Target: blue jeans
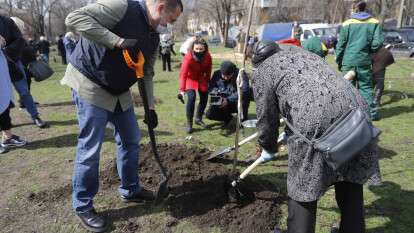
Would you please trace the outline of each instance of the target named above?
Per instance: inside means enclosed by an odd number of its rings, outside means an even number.
[[[49,54],[40,54],[40,56],[39,56],[42,61],[48,64],[49,64]]]
[[[140,133],[133,107],[123,112],[114,113],[88,103],[79,97],[76,92],[73,92],[73,99],[77,108],[77,113],[80,129],[78,140],[73,176],[73,187],[72,202],[74,210],[79,213],[91,210],[93,207],[93,199],[99,188],[99,168],[100,152],[104,137],[106,126],[108,122],[114,124],[114,136],[117,146],[117,168],[121,183],[118,190],[121,195],[125,197],[129,197],[142,190],[139,183],[138,172],[138,160]]]
[[[13,84],[16,90],[20,97],[20,98],[29,114],[30,114],[33,120],[39,116],[39,115],[38,111],[28,87],[26,74],[24,68],[24,67],[21,61],[17,61],[19,62],[16,62],[17,66],[22,73],[23,75],[23,79],[13,82]]]

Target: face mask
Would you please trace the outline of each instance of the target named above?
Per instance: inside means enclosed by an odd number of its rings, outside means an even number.
[[[168,27],[166,26],[162,26],[164,25],[159,24],[156,29],[156,31],[160,34],[165,34],[169,32]]]
[[[194,55],[197,59],[198,60],[200,61],[203,60],[204,56],[205,56],[205,52],[193,52]]]

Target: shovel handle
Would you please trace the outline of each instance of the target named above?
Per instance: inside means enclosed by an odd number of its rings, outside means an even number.
[[[263,162],[263,159],[260,157],[244,171],[243,172],[239,177],[240,180],[245,178],[248,174],[260,164]]]
[[[154,131],[152,127],[151,128],[148,121],[148,132],[154,157],[161,171],[163,176],[167,179],[167,172],[160,159],[157,148],[155,135]],[[149,114],[150,108],[149,110],[149,105],[148,101],[147,94],[145,87],[144,79],[142,79],[144,78],[138,79],[138,85],[140,94],[143,101],[144,110],[146,115]]]
[[[256,133],[255,133],[251,135],[239,142],[239,146],[241,146],[257,137],[258,135],[257,131]]]

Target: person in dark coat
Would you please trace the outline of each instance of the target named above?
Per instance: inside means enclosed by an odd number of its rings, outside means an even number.
[[[210,100],[210,105],[207,111],[206,116],[208,119],[223,122],[224,127],[228,125],[233,118],[232,113],[237,113],[237,106],[238,100],[237,85],[236,83],[239,71],[235,64],[230,61],[224,61],[221,65],[219,70],[215,71],[210,81],[209,86],[209,90],[210,98],[219,98],[220,105],[212,103]],[[248,116],[248,109],[250,101],[249,88],[249,81],[246,73],[243,71],[243,85],[241,89],[242,93],[242,106],[243,110],[242,115],[242,121],[247,120]]]
[[[45,36],[41,36],[40,39],[39,44],[38,42],[37,47],[38,49],[40,54],[40,58],[46,63],[50,63],[49,62],[50,44],[48,40],[47,40]]]
[[[197,110],[195,124],[204,127],[206,126],[202,119],[208,100],[208,85],[210,80],[212,69],[212,59],[210,54],[208,51],[208,45],[204,39],[196,39],[193,44],[191,50],[185,55],[181,69],[179,81],[179,95],[182,100],[185,93],[187,97],[186,113],[187,119],[187,133],[191,134],[193,131],[193,121],[196,98],[196,91],[198,91],[200,97],[200,101]]]
[[[384,84],[385,78],[386,68],[391,65],[395,62],[394,58],[392,54],[386,47],[382,47],[377,53],[373,54],[372,55],[372,60],[373,80],[375,88],[374,104],[378,107],[380,106],[381,100],[384,90]]]
[[[66,50],[64,45],[63,38],[64,36],[63,35],[59,35],[59,38],[57,42],[57,46],[59,54],[60,55],[62,59],[62,63],[63,65],[67,65],[66,54]]]
[[[302,50],[297,50],[293,52],[281,50],[275,43],[260,41],[253,50],[252,62],[255,70],[252,76],[252,83],[256,105],[257,119],[258,141],[263,150],[274,155],[277,151],[277,141],[280,116],[285,117],[294,128],[310,140],[319,138],[333,123],[350,110],[352,106],[361,108],[369,120],[370,113],[367,103],[352,84],[338,75],[336,71],[331,68],[328,63],[315,54]],[[372,177],[379,177],[378,150],[377,141],[373,142],[368,146],[356,157],[335,171],[323,160],[323,155],[315,150],[301,137],[297,135],[289,127],[285,130],[288,136],[289,165],[287,177],[288,207],[288,233],[315,233],[317,202],[325,193],[330,186],[335,186],[336,198],[341,214],[340,232],[349,233],[365,233],[363,198],[363,185]]]

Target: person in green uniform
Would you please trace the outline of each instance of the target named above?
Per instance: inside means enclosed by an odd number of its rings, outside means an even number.
[[[313,37],[307,40],[302,43],[302,47],[306,50],[310,52],[314,53],[323,58],[324,58],[328,55],[329,49],[334,48],[336,45],[337,41],[336,37],[332,36],[323,36],[321,37]]]
[[[336,61],[339,69],[344,75],[352,70],[356,73],[356,77],[353,80],[354,85],[359,89],[361,94],[368,103],[372,120],[379,120],[380,118],[376,105],[374,103],[374,98],[372,72],[372,64],[370,55],[378,51],[382,46],[384,39],[381,26],[379,25],[379,21],[366,11],[367,5],[365,1],[355,1],[353,5],[353,12],[350,19],[349,19],[343,23],[336,49]]]

